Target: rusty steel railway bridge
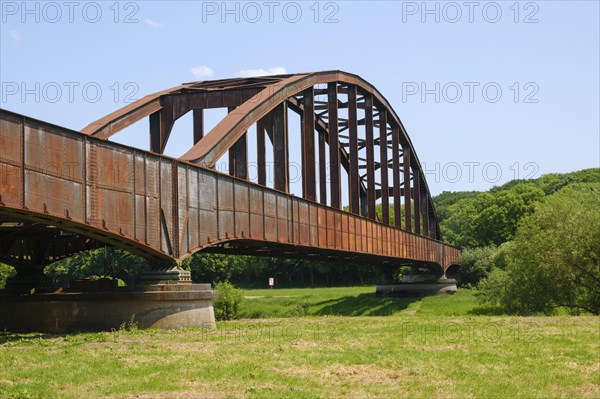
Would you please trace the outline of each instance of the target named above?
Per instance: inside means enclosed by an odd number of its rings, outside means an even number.
[[[80,251],[109,245],[127,250],[148,259],[153,265],[171,265],[201,250],[225,253],[361,261],[392,268],[402,265],[430,265],[441,272],[458,263],[460,251],[443,243],[429,190],[413,146],[399,118],[386,99],[370,84],[354,74],[337,71],[187,83],[143,98],[87,126],[79,132],[0,109],[0,261],[15,266],[18,275],[36,281],[45,266]],[[288,110],[300,115],[302,199],[290,194]],[[178,159],[162,156],[175,121],[192,110],[194,147]],[[147,116],[149,120],[150,152],[107,141],[111,136]],[[256,129],[256,155],[257,181],[249,180],[248,129]],[[229,113],[209,132],[204,131],[204,109],[225,108]],[[267,181],[267,150],[272,150],[274,177],[271,188]],[[227,153],[230,174],[220,173],[213,167]],[[347,179],[347,209],[342,202],[342,178]],[[376,215],[376,203],[381,200],[382,217]]]

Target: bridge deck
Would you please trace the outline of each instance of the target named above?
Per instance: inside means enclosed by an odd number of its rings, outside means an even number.
[[[440,265],[444,269],[457,262],[461,251],[434,239],[409,232],[363,217],[323,205],[190,163],[96,138],[81,133],[0,109],[0,261],[13,264],[26,263],[35,255],[38,261],[47,264],[95,243],[106,243],[124,248],[156,262],[180,260],[202,249],[223,250],[235,249],[242,253],[284,256],[298,254],[325,258],[360,259],[387,264],[423,263]],[[41,253],[32,250],[18,234],[17,223],[27,223],[31,234],[40,232],[35,227],[55,226],[64,234],[70,233],[83,238],[82,246],[75,248],[72,243],[47,245]]]

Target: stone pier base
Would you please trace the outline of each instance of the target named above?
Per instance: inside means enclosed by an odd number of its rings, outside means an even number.
[[[376,288],[376,296],[401,297],[420,297],[441,294],[453,294],[457,292],[456,280],[443,278],[436,281],[412,282],[405,282],[389,284],[378,284]]]
[[[212,302],[216,295],[209,284],[193,284],[152,284],[127,287],[113,287],[106,291],[94,292],[63,292],[31,294],[14,294],[6,293],[0,294],[0,329],[16,332],[33,332],[60,333],[78,331],[109,331],[133,320],[139,328],[154,328],[175,329],[191,327],[216,327]]]

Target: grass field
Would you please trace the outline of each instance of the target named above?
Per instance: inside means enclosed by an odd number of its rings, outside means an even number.
[[[428,297],[420,300],[415,298],[378,298],[374,296],[375,287],[337,287],[333,288],[277,289],[248,290],[244,292],[244,301],[240,309],[241,318],[259,318],[313,316],[388,316],[406,314],[413,314],[417,311],[421,314],[433,313],[439,315],[500,314],[500,309],[478,306],[474,296],[470,291],[461,290],[458,295],[442,297]]]
[[[234,397],[263,398],[397,397],[492,398],[600,397],[600,318],[589,316],[523,317],[495,316],[496,310],[478,308],[471,293],[464,290],[453,296],[431,297],[420,300],[373,298],[374,287],[289,290],[253,290],[245,292],[246,300],[241,311],[248,316],[286,316],[273,318],[247,319],[220,323],[217,331],[194,329],[176,331],[140,330],[53,336],[38,334],[0,334],[0,398],[79,398],[114,397],[223,398]]]

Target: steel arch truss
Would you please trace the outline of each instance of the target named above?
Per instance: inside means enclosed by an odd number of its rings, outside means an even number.
[[[152,152],[163,153],[175,121],[188,112],[193,111],[194,131],[194,146],[179,159],[213,167],[222,155],[228,153],[230,174],[239,178],[248,179],[248,154],[247,131],[251,126],[256,125],[258,184],[266,185],[265,131],[273,147],[274,173],[274,188],[279,191],[290,193],[287,108],[300,115],[301,125],[303,198],[339,209],[343,206],[342,197],[341,167],[348,176],[348,208],[351,213],[439,240],[441,235],[431,196],[420,163],[404,127],[399,118],[385,98],[371,85],[358,76],[339,71],[189,83],[148,96],[89,125],[81,131],[95,137],[106,139],[126,127],[145,117],[150,119],[150,148]],[[206,135],[204,131],[204,109],[227,107],[229,114]],[[376,202],[381,199],[381,218],[376,215]],[[390,207],[393,207],[393,217],[390,221]]]

